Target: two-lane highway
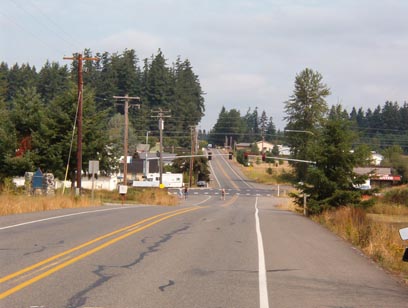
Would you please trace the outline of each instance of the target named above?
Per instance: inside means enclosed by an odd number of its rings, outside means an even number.
[[[245,195],[247,190],[268,190],[268,187],[249,182],[220,156],[214,156],[212,166],[220,184],[213,192],[223,187],[235,192],[222,201],[219,195],[190,193],[188,199],[175,207],[143,206],[107,206],[100,209],[74,210],[27,214],[22,216],[0,217],[0,308],[34,307],[113,307],[117,308],[154,307],[329,307],[408,307],[408,290],[392,277],[377,267],[350,245],[305,217],[275,208],[283,200],[272,194],[268,196]]]

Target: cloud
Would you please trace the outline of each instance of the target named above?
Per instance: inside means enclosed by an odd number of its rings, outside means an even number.
[[[121,52],[126,49],[135,49],[138,55],[141,55],[142,58],[148,57],[152,54],[156,52],[163,43],[160,37],[151,34],[146,32],[143,32],[131,29],[129,29],[124,31],[118,32],[102,38],[93,42],[95,47],[91,48],[99,51],[117,52]]]

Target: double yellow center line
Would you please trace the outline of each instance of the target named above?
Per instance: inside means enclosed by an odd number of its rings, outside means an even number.
[[[114,231],[89,241],[58,254],[6,276],[0,278],[0,285],[14,278],[27,274],[33,273],[35,269],[42,267],[48,269],[40,274],[29,279],[1,293],[0,294],[0,300],[40,280],[45,278],[58,271],[76,262],[101,250],[132,235],[170,218],[200,209],[202,207],[195,207],[193,208],[181,209],[160,214],[147,218],[136,223]],[[79,250],[116,235],[117,236],[95,247],[76,256],[66,256]],[[62,263],[57,262],[50,265],[52,261],[60,259],[65,256]],[[124,234],[118,234],[124,232]]]

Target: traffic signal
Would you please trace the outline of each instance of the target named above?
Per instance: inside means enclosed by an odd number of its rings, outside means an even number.
[[[262,161],[265,162],[266,160],[266,154],[264,153],[262,153]]]
[[[212,160],[212,152],[208,152],[208,160]]]
[[[229,160],[232,160],[233,158],[233,152],[229,152]]]

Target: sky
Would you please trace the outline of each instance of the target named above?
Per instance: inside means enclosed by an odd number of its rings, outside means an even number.
[[[258,107],[259,115],[264,109],[279,130],[284,128],[284,103],[293,93],[295,76],[308,67],[320,73],[332,93],[327,99],[329,106],[340,104],[350,112],[352,108],[373,109],[387,100],[403,104],[408,98],[408,83],[405,78],[408,72],[408,0],[164,0],[118,0],[114,1],[52,0],[0,0],[0,60],[10,65],[28,63],[39,70],[47,60],[65,64],[63,57],[89,48],[94,52],[122,52],[126,49],[134,49],[140,59],[148,58],[161,48],[170,66],[179,55],[183,59],[189,59],[205,93],[205,115],[198,127],[208,130],[215,124],[222,106],[228,110],[234,108],[240,110],[241,114]]]

